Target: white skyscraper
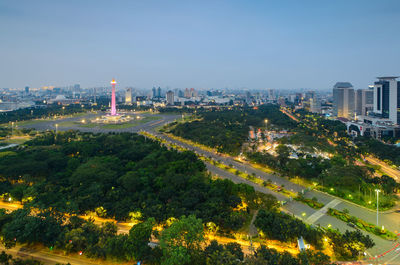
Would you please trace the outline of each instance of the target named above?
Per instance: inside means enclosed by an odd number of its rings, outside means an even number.
[[[167,104],[170,105],[174,105],[174,92],[170,90],[170,91],[167,92],[166,95]]]
[[[354,89],[350,82],[337,82],[333,88],[333,112],[334,116],[339,117],[347,118],[348,119],[353,119],[354,117],[355,105],[355,98]]]
[[[373,110],[373,85],[371,89],[371,87],[367,89],[359,89],[356,91],[355,104],[355,110],[357,115],[361,115],[366,116],[368,112]]]
[[[130,87],[126,89],[125,94],[125,104],[132,104],[132,87],[131,89]]]

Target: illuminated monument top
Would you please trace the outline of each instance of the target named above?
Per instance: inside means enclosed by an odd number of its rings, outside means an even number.
[[[111,106],[111,116],[115,116],[117,115],[116,108],[115,91],[115,87],[116,83],[115,79],[112,79],[111,83],[112,87],[112,91]]]

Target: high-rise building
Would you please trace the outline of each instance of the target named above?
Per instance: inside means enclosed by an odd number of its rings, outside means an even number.
[[[373,110],[373,85],[372,88],[370,87],[367,89],[359,89],[356,91],[355,98],[355,111],[357,115],[361,115],[366,116],[368,112]]]
[[[28,94],[29,92],[29,86],[26,86],[25,89],[25,93]]]
[[[75,84],[73,87],[74,91],[80,91],[80,84]]]
[[[198,92],[193,88],[191,88],[190,91],[190,97],[197,97],[198,96]]]
[[[184,97],[186,98],[190,98],[191,96],[191,95],[190,91],[187,87],[184,92]]]
[[[245,98],[246,104],[248,104],[252,103],[252,96],[250,92],[248,91],[247,90],[245,94]]]
[[[131,89],[130,87],[126,89],[125,94],[125,104],[132,104],[132,87]]]
[[[169,105],[174,105],[174,92],[170,90],[166,93],[166,98],[168,106]]]
[[[355,106],[354,107],[355,99],[354,89],[350,82],[338,82],[334,85],[333,90],[333,112],[334,116],[339,117],[347,118],[348,119],[352,119],[354,118],[354,114]]]
[[[161,98],[161,89],[159,86],[156,91],[156,96],[157,98]]]
[[[270,100],[275,100],[275,93],[274,89],[267,89],[267,99]]]
[[[383,118],[386,118],[396,124],[400,124],[400,82],[395,80],[399,77],[392,76],[390,77],[378,77],[378,81],[374,83],[373,102],[373,113],[377,114]]]
[[[153,87],[152,90],[152,98],[156,98],[157,96],[157,92],[155,87]]]
[[[305,94],[305,100],[315,99],[314,98],[316,97],[315,92],[316,91],[307,91]]]
[[[310,112],[315,113],[321,113],[321,101],[317,98],[315,97],[311,97],[313,98],[309,98],[310,110]]]

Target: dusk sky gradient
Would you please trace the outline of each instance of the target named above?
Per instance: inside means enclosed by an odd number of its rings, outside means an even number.
[[[282,1],[217,1],[152,1],[70,0],[66,1],[46,0],[0,0],[0,87],[37,87],[46,85],[63,86],[79,83],[84,87],[107,86],[112,78],[116,79],[120,87],[131,86],[142,88],[157,86],[175,88],[239,88],[260,89],[264,88],[287,89],[297,88],[330,89],[338,81],[349,81],[357,88],[365,88],[381,75],[400,75],[400,0],[358,0],[310,1],[304,0]]]

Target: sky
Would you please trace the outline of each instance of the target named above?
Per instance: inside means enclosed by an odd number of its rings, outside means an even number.
[[[175,88],[193,87],[198,88],[294,89],[298,88],[329,89],[338,81],[349,81],[357,88],[365,88],[375,81],[375,77],[385,75],[400,75],[400,0],[316,0],[263,0],[224,1],[192,0],[179,1],[131,0],[70,0],[66,1],[44,0],[0,0],[0,88],[13,87],[65,86],[79,83],[83,87],[107,86],[112,78],[116,79],[120,87],[131,86],[139,88],[149,88],[156,86]]]

